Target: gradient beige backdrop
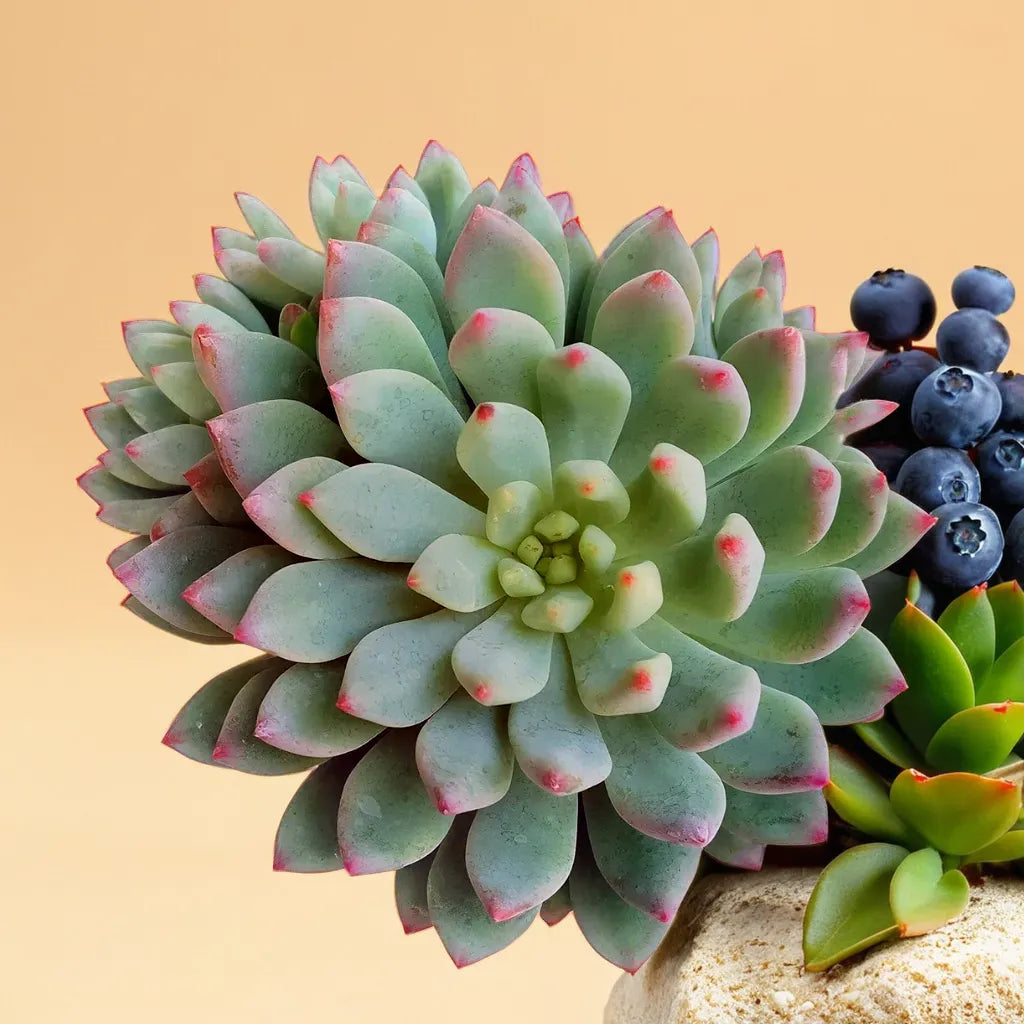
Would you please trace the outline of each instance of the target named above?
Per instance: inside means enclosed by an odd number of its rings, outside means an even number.
[[[410,2],[146,0],[21,2],[4,14],[2,173],[3,406],[2,739],[3,838],[0,849],[0,1018],[8,1024],[50,1022],[271,1024],[317,1022],[596,1022],[616,972],[590,952],[570,920],[550,931],[541,924],[496,959],[457,973],[431,934],[405,939],[391,908],[390,879],[273,874],[272,833],[297,779],[258,779],[196,766],[159,745],[166,724],[198,684],[240,655],[178,642],[146,627],[117,607],[121,593],[102,561],[121,536],[92,520],[93,506],[72,484],[100,450],[79,409],[100,399],[98,381],[132,373],[118,333],[121,318],[163,316],[169,299],[189,296],[192,272],[213,269],[208,226],[242,223],[230,197],[236,188],[257,192],[310,237],[304,181],[314,155],[344,151],[379,185],[398,160],[410,165],[432,135],[459,152],[474,180],[499,174],[523,148],[534,152],[550,190],[572,188],[585,226],[601,244],[628,218],[658,202],[671,206],[691,239],[713,223],[732,261],[753,244],[786,249],[793,304],[815,302],[825,328],[846,327],[848,293],[875,266],[905,265],[927,277],[948,310],[948,282],[968,262],[991,262],[1024,283],[1021,125],[1024,16],[1019,0],[695,2]],[[1024,369],[1023,301],[1006,317]]]

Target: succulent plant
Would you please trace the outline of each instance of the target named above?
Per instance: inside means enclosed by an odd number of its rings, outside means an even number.
[[[1024,734],[1024,592],[1016,580],[993,587],[978,586],[954,599],[935,621],[915,603],[923,596],[919,581],[912,575],[905,605],[892,622],[887,641],[909,686],[877,721],[853,726],[870,753],[900,772],[890,783],[841,746],[830,747],[830,781],[824,793],[835,812],[862,835],[879,841],[847,849],[823,871],[807,907],[804,934],[805,963],[809,970],[822,970],[879,941],[922,934],[941,926],[962,912],[969,901],[969,881],[961,868],[1024,859],[1021,789],[1024,765],[1015,750]],[[884,600],[872,612],[881,615]]]
[[[110,557],[129,609],[160,628],[203,643],[242,642],[262,653],[206,683],[174,719],[164,742],[192,759],[259,775],[311,771],[286,810],[276,838],[275,868],[294,871],[394,872],[398,913],[407,932],[434,926],[456,964],[471,963],[509,944],[539,915],[551,925],[572,911],[589,943],[608,960],[634,971],[655,948],[696,872],[701,849],[727,864],[758,867],[767,844],[815,844],[825,838],[827,753],[822,727],[872,719],[905,684],[883,643],[861,626],[869,603],[862,581],[902,556],[933,523],[842,438],[887,414],[893,403],[866,401],[833,411],[864,356],[866,335],[817,333],[811,308],[783,312],[783,256],[750,252],[718,286],[718,238],[710,231],[689,246],[663,207],[636,218],[597,256],[564,193],[544,197],[533,161],[520,156],[499,188],[489,180],[473,188],[455,156],[431,142],[414,177],[398,168],[378,198],[345,158],[314,163],[309,207],[326,253],[306,245],[259,199],[237,195],[251,233],[214,228],[215,258],[225,278],[197,276],[198,300],[171,303],[173,321],[129,321],[124,339],[141,376],[106,385],[109,401],[86,412],[107,450],[81,481],[106,522],[137,534]]]

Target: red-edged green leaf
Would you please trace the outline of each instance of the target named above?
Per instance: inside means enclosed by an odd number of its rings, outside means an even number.
[[[995,617],[987,595],[985,585],[973,588],[954,599],[938,617],[938,624],[947,634],[962,654],[976,684],[985,678],[995,659],[996,634]]]
[[[940,852],[960,856],[969,854],[995,841],[1015,824],[1021,812],[1021,786],[1016,783],[963,772],[943,774],[931,778],[912,769],[899,774],[890,790],[890,800],[896,813]]]
[[[940,726],[951,716],[974,705],[975,695],[970,670],[963,656],[943,629],[914,605],[908,602],[897,616],[890,631],[889,640],[890,649],[908,684],[908,689],[893,701],[892,705],[897,721],[913,742],[923,750]]]
[[[927,761],[940,770],[950,772],[959,771],[983,774],[999,767],[1024,735],[1024,703],[1007,701],[999,704],[984,704],[961,711],[946,721],[938,730],[929,744],[926,753]]]

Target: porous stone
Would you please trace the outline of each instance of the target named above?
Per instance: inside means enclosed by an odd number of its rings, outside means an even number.
[[[615,986],[605,1012],[605,1024],[953,1024],[1021,1024],[1024,1020],[1024,880],[991,878],[972,890],[970,906],[959,919],[925,936],[879,946],[823,973],[806,973],[802,967],[802,915],[818,873],[804,868],[745,874],[710,875],[693,888],[660,948],[635,977],[623,976]]]

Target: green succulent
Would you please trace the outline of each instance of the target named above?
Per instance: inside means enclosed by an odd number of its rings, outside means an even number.
[[[434,926],[456,964],[468,964],[509,944],[539,915],[551,925],[571,911],[594,949],[632,971],[655,949],[696,872],[701,849],[726,864],[758,867],[767,844],[821,843],[826,831],[827,750],[822,727],[872,719],[905,684],[883,643],[861,626],[869,605],[862,581],[908,551],[933,520],[892,492],[867,458],[843,446],[843,436],[890,411],[886,402],[833,407],[865,355],[865,335],[816,333],[812,309],[782,310],[785,270],[781,254],[749,253],[718,287],[718,240],[710,231],[688,246],[669,211],[657,208],[634,220],[597,256],[564,193],[545,197],[531,159],[519,157],[500,188],[488,180],[474,188],[452,153],[430,143],[414,177],[398,169],[379,198],[345,158],[313,165],[309,207],[326,252],[302,244],[268,207],[245,193],[237,198],[252,233],[215,228],[215,257],[226,279],[198,276],[199,301],[171,303],[173,321],[128,322],[124,340],[142,376],[106,385],[110,401],[86,412],[107,450],[82,480],[105,521],[138,534],[110,558],[131,610],[164,630],[205,643],[242,642],[263,653],[207,682],[174,719],[164,742],[192,759],[260,775],[312,770],[286,810],[276,840],[275,867],[295,871],[395,872],[396,904],[407,932]]]
[[[909,685],[878,720],[853,726],[866,747],[901,771],[891,784],[839,746],[830,748],[831,778],[824,794],[837,814],[860,833],[880,841],[848,849],[824,870],[809,903],[804,926],[805,963],[809,970],[822,970],[871,945],[891,938],[916,936],[943,925],[966,909],[970,882],[959,868],[1024,859],[1021,789],[1024,764],[1014,751],[1024,734],[1024,592],[1016,580],[989,589],[983,584],[955,598],[935,621],[914,603],[920,596],[920,583],[912,576],[907,601],[892,622],[887,641]],[[874,581],[872,589],[907,586],[892,575]],[[874,611],[881,616],[888,602],[882,598]]]

